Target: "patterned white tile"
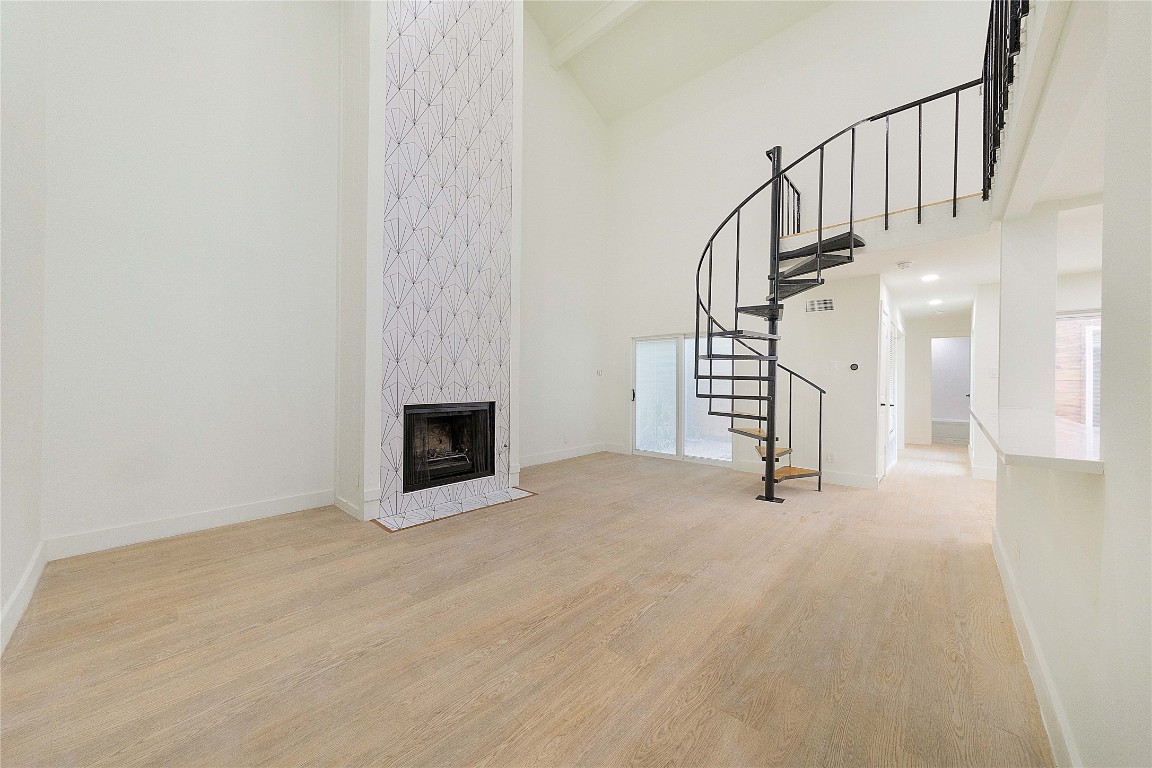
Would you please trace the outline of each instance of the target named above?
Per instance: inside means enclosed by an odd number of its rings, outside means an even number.
[[[513,8],[510,0],[471,2],[424,2],[392,0],[386,4],[389,19],[386,107],[385,242],[380,520],[393,530],[460,512],[470,500],[498,493],[508,495],[510,386],[512,89]],[[403,493],[403,407],[411,403],[495,401],[496,476],[407,494]]]

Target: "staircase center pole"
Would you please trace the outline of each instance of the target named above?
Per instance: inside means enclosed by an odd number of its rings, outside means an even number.
[[[768,396],[765,427],[765,493],[757,499],[779,503],[783,500],[775,496],[776,411],[777,347],[778,324],[783,307],[769,314],[768,371],[766,396]],[[779,175],[781,170],[781,149],[778,145],[772,152],[772,172],[774,180],[771,191],[771,228],[770,247],[771,299],[777,306],[781,302],[779,287],[779,265],[782,181]]]

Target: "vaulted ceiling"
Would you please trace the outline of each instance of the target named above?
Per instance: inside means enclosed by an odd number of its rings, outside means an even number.
[[[610,122],[669,93],[693,79],[821,11],[829,2],[783,0],[744,1],[738,0],[528,0],[524,5],[551,45],[553,65],[566,68],[604,120]]]

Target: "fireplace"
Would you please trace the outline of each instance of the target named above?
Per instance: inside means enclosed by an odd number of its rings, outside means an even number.
[[[403,489],[405,493],[495,475],[494,451],[495,445],[494,420],[496,402],[409,405],[404,407],[404,462]]]

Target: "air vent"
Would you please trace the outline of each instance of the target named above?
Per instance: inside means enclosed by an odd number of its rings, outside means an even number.
[[[833,299],[829,298],[824,298],[822,299],[807,300],[805,311],[808,312],[834,311]]]

